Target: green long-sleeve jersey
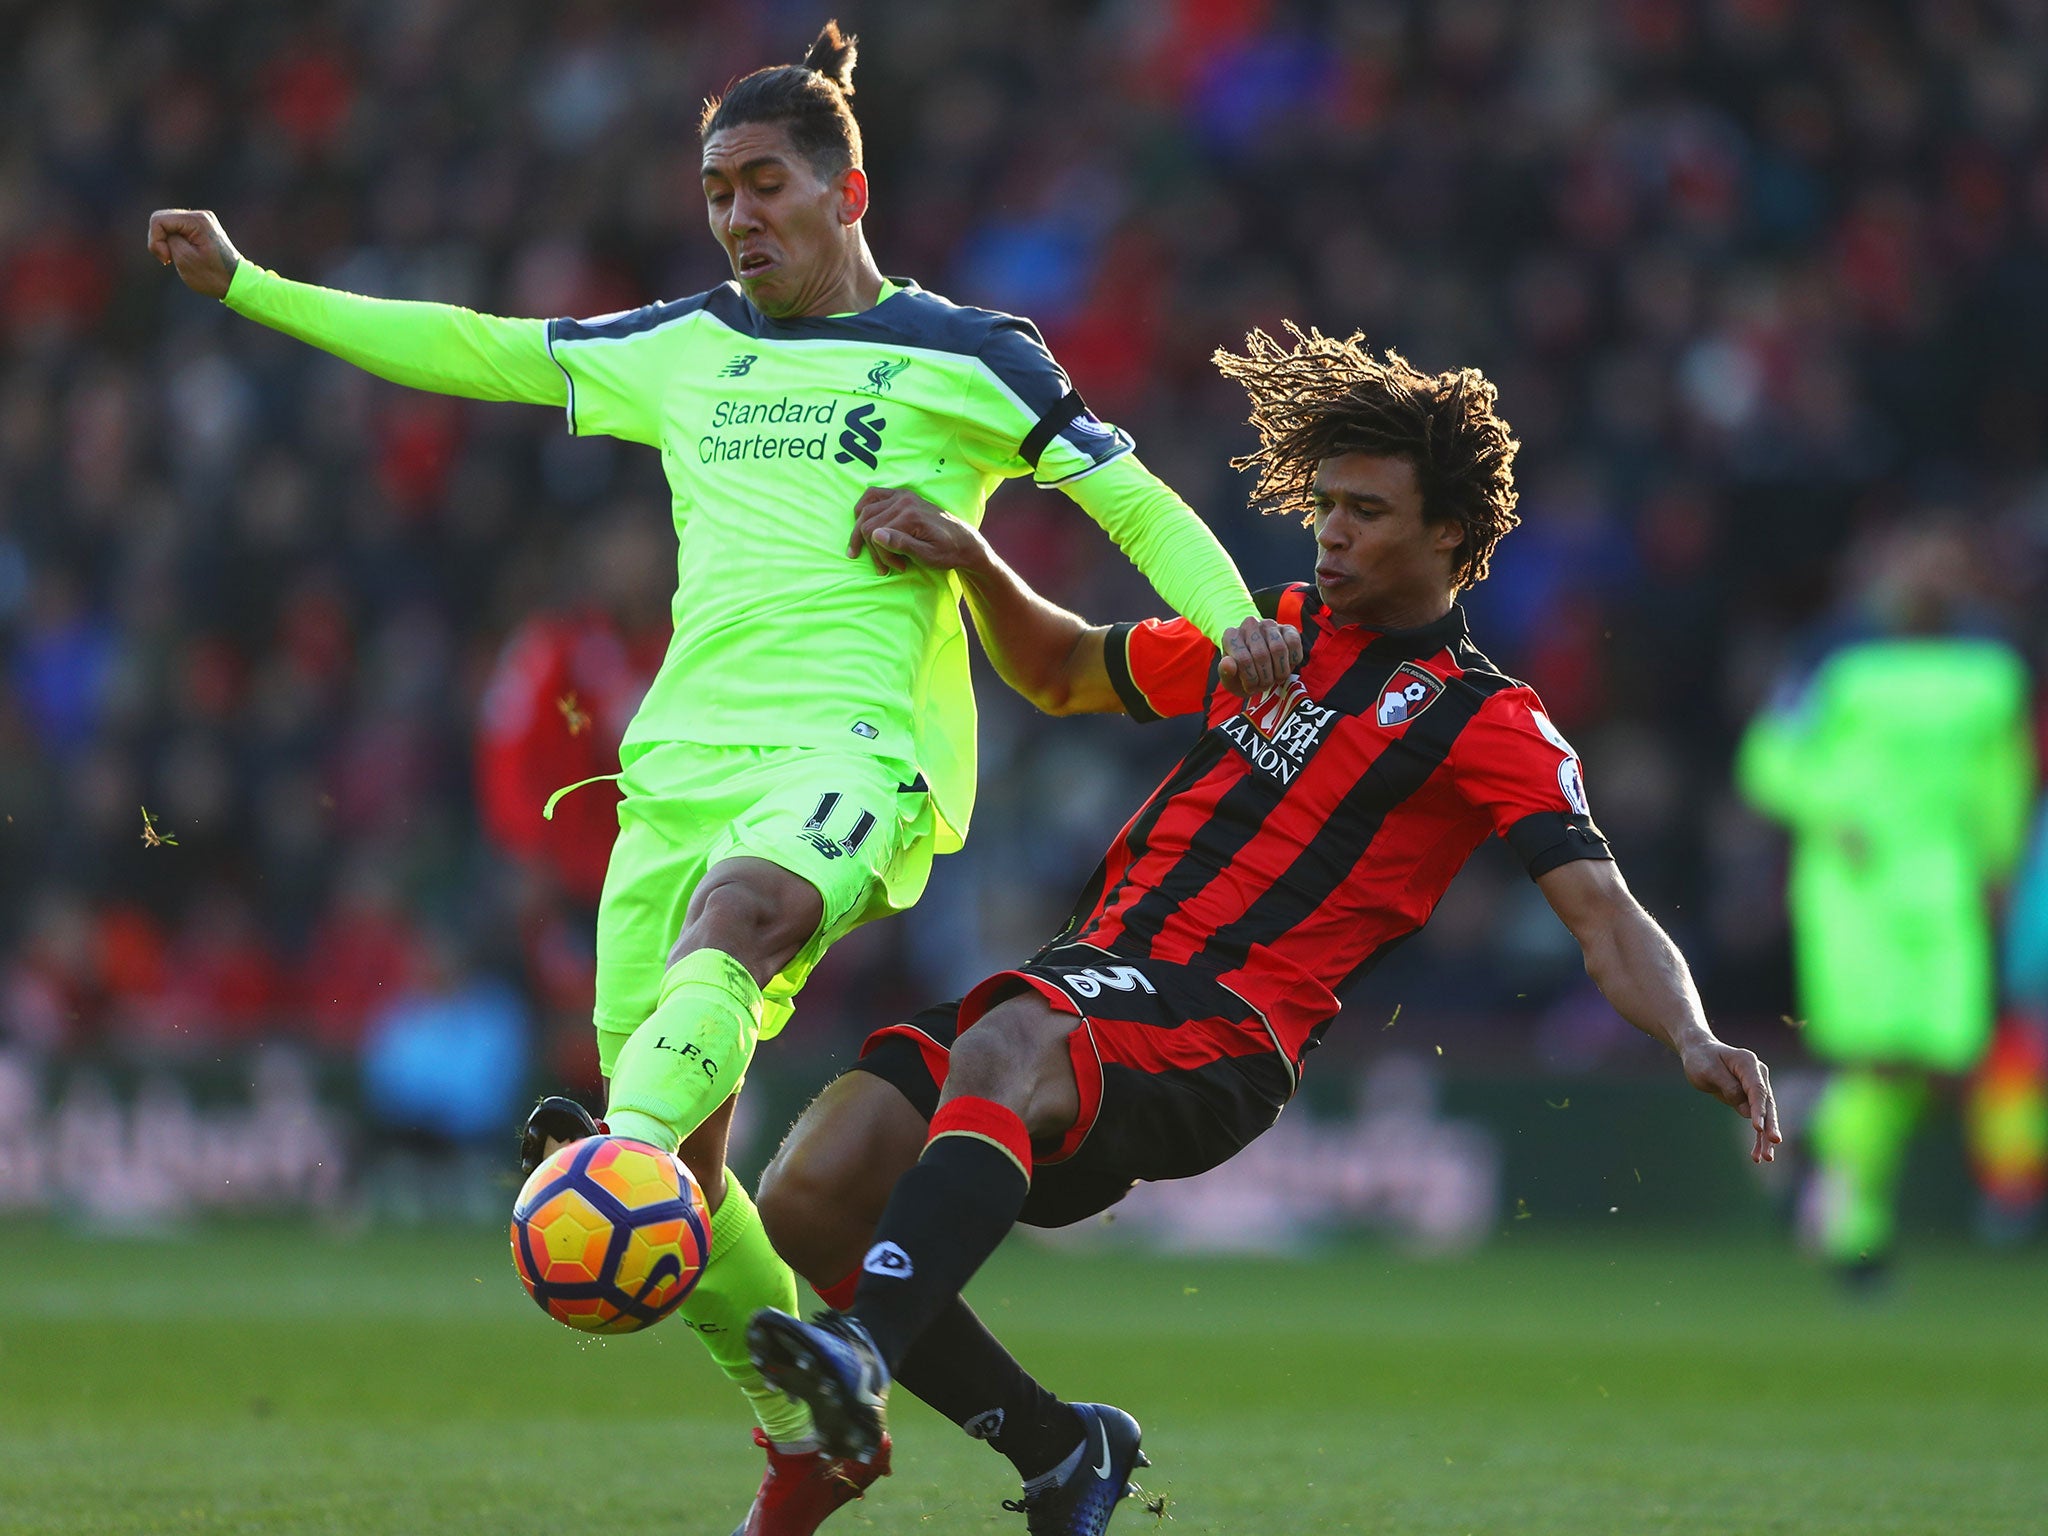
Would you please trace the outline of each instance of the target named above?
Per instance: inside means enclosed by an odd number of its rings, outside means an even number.
[[[1995,1001],[1987,889],[2010,874],[2022,850],[2034,783],[2026,668],[2011,648],[1989,640],[1900,637],[1848,645],[1829,656],[1808,681],[1751,723],[1736,762],[1739,787],[1754,806],[1787,825],[1793,840],[1789,900],[1803,1008],[1810,1020],[1809,1042],[1824,1055],[1885,1057],[1960,1070],[1984,1043]]]
[[[626,761],[657,741],[820,747],[867,752],[914,765],[927,779],[941,823],[940,850],[957,847],[969,824],[975,785],[975,719],[957,577],[918,568],[889,576],[846,554],[856,500],[870,487],[906,487],[975,526],[999,481],[1024,474],[1063,490],[1113,537],[1168,603],[1214,638],[1256,612],[1241,577],[1206,525],[1135,459],[1131,438],[1090,414],[1028,320],[957,305],[906,282],[891,282],[870,311],[779,321],[754,308],[734,282],[688,298],[592,320],[499,319],[449,305],[378,300],[288,281],[244,260],[224,300],[230,308],[401,384],[471,398],[562,405],[573,433],[609,435],[660,449],[670,486],[679,548],[673,636],[662,667],[623,741]]]

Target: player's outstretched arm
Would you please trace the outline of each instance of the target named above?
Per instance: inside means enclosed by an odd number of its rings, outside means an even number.
[[[549,356],[545,321],[487,316],[452,305],[374,299],[287,280],[241,257],[210,210],[165,209],[151,214],[147,247],[163,264],[173,266],[187,286],[257,321],[327,351],[388,380],[411,387],[476,399],[566,405],[567,378]]]
[[[1044,598],[1002,560],[979,531],[908,489],[871,489],[858,502],[849,556],[867,555],[881,571],[900,571],[913,564],[959,573],[976,629],[1001,678],[1040,710],[1052,715],[1125,712],[1126,708],[1111,679],[1106,658],[1107,626],[1095,626]],[[1288,676],[1303,654],[1296,630],[1256,615],[1226,631],[1219,666],[1224,685],[1244,691],[1243,679],[1258,675]]]
[[[1767,1067],[1753,1052],[1718,1041],[1711,1030],[1685,960],[1671,940],[1634,899],[1613,861],[1582,859],[1560,865],[1537,878],[1540,889],[1581,945],[1588,973],[1614,1008],[1632,1025],[1669,1046],[1678,1055],[1689,1082],[1745,1115],[1755,1131],[1752,1161],[1771,1162],[1781,1135]]]
[[[958,572],[974,622],[990,659],[1005,682],[1043,712],[1054,715],[1121,712],[1124,707],[1110,680],[1104,660],[1105,627],[1097,627],[1042,597],[997,554],[978,530],[908,489],[869,489],[858,502],[849,556],[869,558],[880,571],[899,572],[913,565]]]
[[[1167,603],[1195,624],[1225,652],[1227,684],[1251,698],[1283,685],[1300,658],[1300,645],[1235,648],[1228,637],[1258,615],[1242,578],[1207,524],[1171,489],[1129,452],[1060,487],[1114,539]]]

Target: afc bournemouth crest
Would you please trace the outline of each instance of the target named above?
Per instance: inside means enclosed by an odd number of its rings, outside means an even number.
[[[1404,662],[1393,672],[1376,708],[1376,721],[1382,728],[1406,725],[1429,707],[1443,691],[1443,681],[1416,663]]]

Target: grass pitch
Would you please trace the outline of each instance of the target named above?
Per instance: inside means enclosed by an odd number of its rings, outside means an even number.
[[[1359,1248],[1304,1262],[1058,1255],[1013,1243],[975,1286],[975,1302],[1058,1390],[1125,1404],[1147,1424],[1148,1490],[1168,1496],[1166,1536],[1206,1533],[1921,1533],[2037,1533],[2048,1527],[2048,1262],[1954,1251],[1912,1254],[1893,1297],[1852,1307],[1797,1261],[1768,1246],[1686,1247],[1515,1233],[1475,1259],[1418,1265]],[[221,1229],[177,1240],[92,1241],[27,1226],[0,1246],[0,1532],[104,1536],[132,1533],[618,1533],[728,1536],[760,1471],[740,1403],[682,1326],[601,1344],[545,1321],[518,1289],[502,1240],[490,1232],[336,1240],[298,1231]],[[826,1527],[852,1534],[1021,1530],[1006,1464],[918,1406],[897,1410],[898,1473]],[[1158,1528],[1132,1503],[1113,1530]]]

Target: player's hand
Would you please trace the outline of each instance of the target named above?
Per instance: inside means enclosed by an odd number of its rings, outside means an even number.
[[[1304,655],[1300,632],[1275,620],[1256,617],[1246,620],[1224,634],[1218,675],[1221,684],[1247,699],[1255,699],[1285,684]]]
[[[224,297],[241,258],[212,212],[207,210],[163,209],[151,214],[147,246],[162,264],[174,265],[180,278],[193,290],[216,300]]]
[[[1774,1162],[1774,1148],[1783,1140],[1767,1065],[1751,1051],[1729,1045],[1710,1036],[1680,1054],[1684,1070],[1691,1085],[1731,1106],[1749,1120],[1755,1132],[1752,1162]]]
[[[888,574],[904,570],[914,563],[936,570],[958,569],[976,564],[987,551],[979,531],[910,490],[871,488],[857,501],[855,524],[847,555],[856,558],[865,550],[878,571]]]

